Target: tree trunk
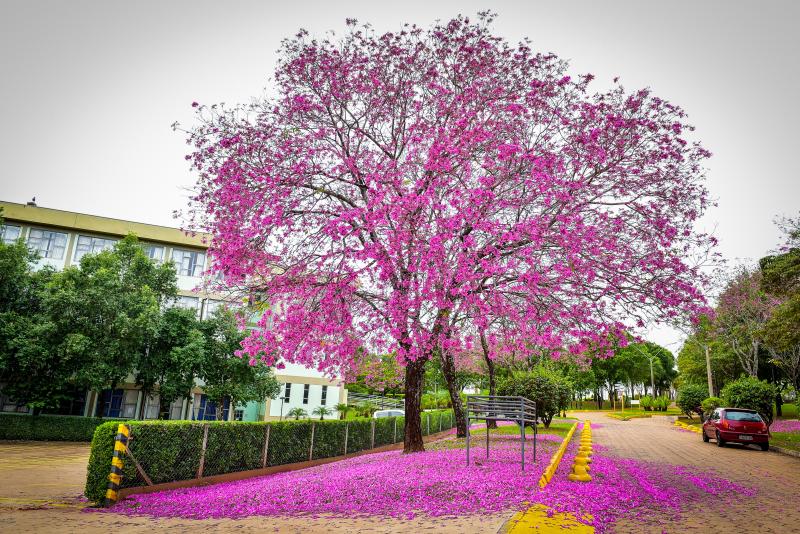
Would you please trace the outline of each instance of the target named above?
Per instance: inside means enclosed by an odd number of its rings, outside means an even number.
[[[427,359],[419,359],[415,361],[408,363],[405,370],[405,411],[404,434],[404,453],[420,452],[424,451],[424,447],[421,424],[421,401],[424,373],[424,366]]]
[[[452,354],[448,351],[440,350],[439,355],[442,367],[442,371],[451,400],[453,408],[457,432],[457,438],[466,437],[466,417],[457,386],[455,372],[455,366]]]
[[[496,396],[496,386],[495,365],[493,361],[489,356],[488,344],[485,337],[485,335],[482,331],[480,334],[480,339],[487,368],[489,377],[489,396]],[[493,421],[487,421],[487,429],[493,429],[497,428],[497,422],[492,420]]]
[[[782,405],[783,403],[781,390],[776,393],[775,400],[776,410],[775,410],[777,418],[782,416]]]

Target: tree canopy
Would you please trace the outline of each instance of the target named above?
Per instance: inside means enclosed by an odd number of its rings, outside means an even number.
[[[406,452],[423,448],[417,421],[424,363],[437,351],[469,350],[492,318],[506,319],[505,344],[523,352],[567,350],[579,356],[592,344],[607,346],[627,328],[701,308],[703,276],[696,259],[705,257],[714,240],[692,228],[708,205],[703,163],[710,153],[689,137],[692,129],[681,109],[646,90],[628,92],[620,85],[600,93],[589,88],[593,75],[571,76],[566,62],[551,54],[536,54],[526,40],[514,46],[490,32],[491,14],[482,12],[477,23],[462,16],[426,29],[411,25],[381,36],[353,21],[342,38],[311,39],[303,31],[282,45],[274,78],[276,94],[236,107],[197,105],[199,123],[188,133],[195,151],[187,157],[199,174],[190,227],[212,232],[211,253],[226,282],[257,289],[271,305],[258,330],[243,342],[249,357],[284,358],[335,373],[352,364],[359,349],[397,354],[406,368]]]

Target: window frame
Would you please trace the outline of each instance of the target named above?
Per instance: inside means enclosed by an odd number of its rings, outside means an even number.
[[[28,248],[38,253],[42,259],[60,260],[64,260],[69,241],[69,234],[64,232],[42,228],[31,228],[28,233],[26,241]],[[48,248],[42,249],[40,245],[34,248],[31,245],[31,240],[37,240],[41,245],[45,241],[44,236],[46,233],[49,237],[47,239]],[[58,250],[60,247],[60,257],[55,257],[49,253],[53,250]],[[63,245],[59,245],[57,241],[59,235],[64,237]],[[38,237],[33,237],[35,232],[43,234]]]
[[[84,234],[77,234],[77,239],[75,240],[75,244],[72,261],[77,262],[83,257],[90,254],[97,254],[103,251],[112,249],[119,240],[114,238],[102,237]],[[89,250],[83,251],[80,250],[82,246],[87,246],[81,244],[82,239],[89,239]],[[97,241],[101,241],[108,244],[104,244],[97,250],[96,243]]]

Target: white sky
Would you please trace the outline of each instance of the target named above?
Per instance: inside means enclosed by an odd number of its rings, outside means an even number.
[[[182,156],[188,151],[182,135],[169,129],[172,122],[192,123],[191,103],[242,102],[262,93],[273,70],[279,41],[304,27],[317,36],[332,28],[341,34],[346,16],[370,23],[379,31],[397,30],[404,21],[424,25],[462,13],[472,15],[490,5],[499,15],[493,30],[513,41],[530,36],[535,48],[571,60],[574,73],[592,72],[603,84],[618,74],[628,90],[649,85],[660,96],[684,107],[697,129],[697,135],[712,152],[708,185],[719,204],[703,221],[703,228],[713,230],[721,242],[720,250],[728,260],[757,259],[775,246],[779,235],[772,222],[775,215],[796,213],[800,207],[800,183],[794,159],[800,147],[800,57],[800,1],[757,2],[673,0],[667,1],[456,1],[358,2],[352,1],[278,2],[256,1],[60,1],[4,0],[0,6],[0,200],[25,202],[35,195],[40,206],[174,226],[173,211],[184,207],[192,177]],[[658,328],[652,339],[675,349],[679,334]]]

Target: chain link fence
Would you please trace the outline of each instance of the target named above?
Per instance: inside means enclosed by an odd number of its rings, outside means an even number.
[[[225,422],[159,421],[129,421],[130,434],[120,487],[127,488],[208,477],[281,465],[316,460],[350,454],[403,441],[405,420],[402,416],[385,418],[338,421]],[[97,428],[92,445],[85,494],[91,501],[100,502],[105,491],[118,423],[107,423]],[[452,412],[423,412],[421,417],[422,433],[428,435],[452,428],[455,424]]]

